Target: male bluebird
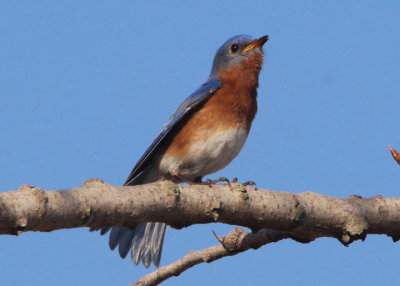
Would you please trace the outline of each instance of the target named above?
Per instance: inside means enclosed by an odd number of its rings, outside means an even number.
[[[220,47],[215,56],[211,72],[207,81],[181,104],[162,129],[157,137],[136,164],[126,181],[124,185],[135,185],[148,183],[163,179],[167,179],[176,182],[200,183],[203,176],[213,173],[223,168],[237,156],[244,144],[257,110],[257,98],[258,77],[263,61],[262,46],[268,41],[268,36],[255,39],[245,35],[239,35],[231,38]],[[101,235],[105,234],[111,229],[109,244],[112,250],[119,246],[119,254],[123,259],[131,249],[132,261],[137,265],[141,260],[146,268],[153,262],[154,266],[159,266],[166,227],[165,223],[151,222],[144,222],[131,229],[120,227],[101,227]]]

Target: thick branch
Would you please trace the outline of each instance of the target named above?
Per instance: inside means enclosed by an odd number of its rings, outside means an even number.
[[[23,231],[50,231],[63,228],[90,227],[111,225],[132,226],[141,221],[155,221],[164,222],[176,228],[180,228],[199,223],[219,222],[250,227],[253,231],[263,228],[268,228],[286,232],[299,241],[307,242],[319,237],[335,237],[345,244],[351,243],[354,239],[364,238],[366,234],[387,234],[397,241],[400,236],[400,198],[385,199],[380,196],[364,199],[358,196],[342,199],[330,197],[309,192],[299,194],[246,188],[240,184],[209,186],[200,185],[180,186],[168,181],[162,181],[151,184],[127,187],[113,186],[105,183],[97,178],[86,182],[83,186],[69,190],[47,191],[24,185],[19,190],[0,193],[0,234],[18,234]]]

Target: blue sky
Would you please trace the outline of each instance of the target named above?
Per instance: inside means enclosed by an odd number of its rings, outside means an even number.
[[[367,197],[379,194],[386,197],[400,196],[400,168],[391,157],[387,145],[391,144],[400,150],[400,81],[400,1],[352,1],[205,1],[201,2],[177,1],[160,2],[58,1],[7,1],[0,8],[0,141],[1,191],[15,190],[22,184],[31,184],[48,190],[76,187],[89,178],[98,177],[112,184],[122,184],[135,163],[177,106],[207,78],[215,51],[229,36],[244,33],[257,37],[268,34],[271,40],[265,45],[266,59],[260,77],[259,110],[246,144],[240,155],[226,168],[213,176],[239,177],[241,181],[254,180],[262,188],[294,192],[312,191],[338,197],[356,194]],[[400,245],[385,236],[368,236],[365,242],[355,242],[347,248],[334,239],[321,239],[306,245],[290,241],[275,243],[254,251],[196,267],[169,281],[164,285],[294,285],[393,285],[399,278]],[[107,238],[82,228],[44,233],[25,233],[18,237],[0,236],[0,263],[1,285],[127,285],[150,271],[141,266],[137,267],[108,249]],[[168,229],[161,264],[166,265],[187,253],[217,244],[211,230],[223,235],[234,227],[216,224],[190,227],[179,231]]]

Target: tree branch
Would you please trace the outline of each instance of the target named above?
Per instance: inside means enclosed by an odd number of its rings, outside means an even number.
[[[181,273],[195,265],[205,262],[209,263],[227,256],[232,256],[250,249],[257,249],[262,246],[269,243],[278,241],[289,237],[287,234],[269,229],[262,229],[256,233],[248,233],[237,226],[235,229],[228,233],[228,235],[224,237],[217,237],[222,244],[198,251],[192,251],[182,258],[147,275],[146,275],[131,285],[132,286],[150,286],[157,285],[169,278],[173,276],[179,276]]]
[[[64,228],[91,227],[114,225],[129,227],[143,221],[153,221],[164,222],[175,228],[180,228],[201,223],[219,222],[248,227],[254,231],[264,228],[268,228],[286,232],[302,241],[311,241],[319,237],[336,237],[346,245],[357,239],[363,239],[366,234],[387,234],[397,241],[400,236],[400,198],[385,198],[378,196],[367,198],[352,196],[343,199],[330,197],[310,192],[295,194],[284,192],[257,190],[235,183],[230,186],[226,184],[211,187],[202,185],[183,186],[167,181],[161,181],[151,184],[125,187],[109,185],[98,179],[91,179],[78,188],[55,191],[45,191],[31,186],[23,185],[19,190],[0,193],[0,234],[18,234],[23,231],[50,231]]]

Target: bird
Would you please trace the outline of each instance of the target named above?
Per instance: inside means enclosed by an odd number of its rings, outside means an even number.
[[[262,48],[269,39],[268,35],[256,38],[241,34],[230,38],[216,51],[210,74],[206,81],[181,104],[162,128],[158,135],[136,164],[123,185],[128,186],[150,183],[160,180],[169,180],[179,183],[187,183],[191,184],[202,183],[202,178],[223,168],[231,162],[240,152],[248,136],[252,123],[257,111],[257,89],[259,85],[259,74],[262,67],[264,54]],[[101,236],[111,230],[109,238],[109,246],[113,250],[119,245],[119,254],[124,259],[131,250],[131,259],[137,266],[141,261],[147,269],[152,263],[158,268],[160,264],[163,244],[166,229],[166,224],[158,222],[143,222],[130,229],[118,226],[94,227],[91,231],[100,230]]]

